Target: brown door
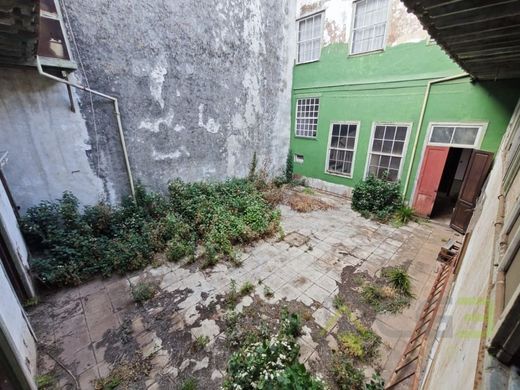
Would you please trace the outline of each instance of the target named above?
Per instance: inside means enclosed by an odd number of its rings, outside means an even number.
[[[432,211],[443,172],[449,152],[449,148],[447,147],[427,146],[425,152],[422,166],[418,182],[415,200],[413,206],[415,213],[421,216],[429,217]]]
[[[452,217],[450,225],[452,228],[461,233],[465,233],[470,222],[478,198],[491,167],[493,158],[493,153],[477,150],[473,150],[464,178],[464,179],[455,208]]]

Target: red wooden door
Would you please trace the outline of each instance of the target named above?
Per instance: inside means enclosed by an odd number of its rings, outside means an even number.
[[[432,211],[435,201],[438,189],[449,152],[449,147],[427,146],[425,151],[422,168],[421,169],[417,187],[415,199],[413,208],[418,215],[426,217],[429,217]]]
[[[450,225],[453,229],[461,233],[465,233],[470,222],[478,198],[491,167],[493,158],[493,153],[477,150],[473,150],[464,178],[459,195],[452,217]]]

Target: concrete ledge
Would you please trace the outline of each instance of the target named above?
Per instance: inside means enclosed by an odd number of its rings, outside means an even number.
[[[303,177],[305,180],[308,186],[322,191],[327,192],[344,197],[351,199],[352,195],[352,188],[347,186],[331,183],[315,178]]]

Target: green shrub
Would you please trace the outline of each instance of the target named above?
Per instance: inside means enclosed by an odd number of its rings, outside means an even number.
[[[281,312],[281,329],[280,331],[282,335],[293,337],[298,337],[301,333],[301,320],[299,315],[295,313],[289,313],[287,309],[283,308]]]
[[[38,375],[35,379],[37,388],[40,390],[49,389],[54,389],[57,383],[56,378],[50,374],[46,374],[42,375]]]
[[[197,336],[194,342],[194,348],[197,350],[202,350],[209,344],[210,340],[210,338],[209,337],[205,335]]]
[[[212,265],[222,259],[234,261],[236,257],[233,245],[240,243],[246,243],[278,232],[281,213],[263,198],[263,195],[251,181],[235,179],[220,184],[195,183],[187,184],[175,179],[170,185],[168,197],[145,191],[144,187],[137,185],[135,200],[127,198],[117,207],[112,207],[102,202],[94,206],[86,207],[81,213],[77,197],[66,191],[62,197],[54,202],[43,202],[29,209],[19,222],[33,255],[32,269],[44,284],[63,286],[78,284],[97,275],[108,276],[116,272],[123,273],[140,269],[151,263],[155,253],[165,251],[169,260],[178,261],[186,257],[193,261],[199,243],[204,248],[206,265]]]
[[[223,385],[224,389],[248,388],[283,389],[308,389],[313,390],[324,389],[322,382],[312,376],[298,360],[299,352],[299,346],[294,339],[280,336],[274,336],[248,345],[233,353],[228,362],[227,376]]]
[[[352,201],[352,208],[356,211],[360,212],[364,217],[374,217],[379,220],[384,221],[388,220],[392,214],[396,212],[402,205],[402,199],[400,193],[400,184],[397,182],[391,182],[384,179],[377,178],[371,175],[364,181],[357,184],[353,190]]]
[[[253,292],[255,288],[253,284],[251,282],[247,281],[241,286],[241,287],[239,291],[239,295],[243,297],[244,296],[248,295]]]
[[[197,390],[198,384],[197,386],[197,381],[193,378],[188,378],[182,382],[180,389],[183,390]]]

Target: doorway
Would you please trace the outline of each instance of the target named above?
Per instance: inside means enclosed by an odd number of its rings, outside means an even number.
[[[437,216],[455,230],[461,233],[465,233],[469,225],[478,198],[491,167],[494,153],[472,149],[463,149],[455,147],[435,146],[426,146],[424,158],[419,176],[415,199],[413,205],[416,214],[429,218]]]
[[[450,147],[440,181],[434,202],[430,218],[447,225],[451,222],[452,215],[458,199],[460,191],[462,187],[469,162],[472,153],[472,149]]]

